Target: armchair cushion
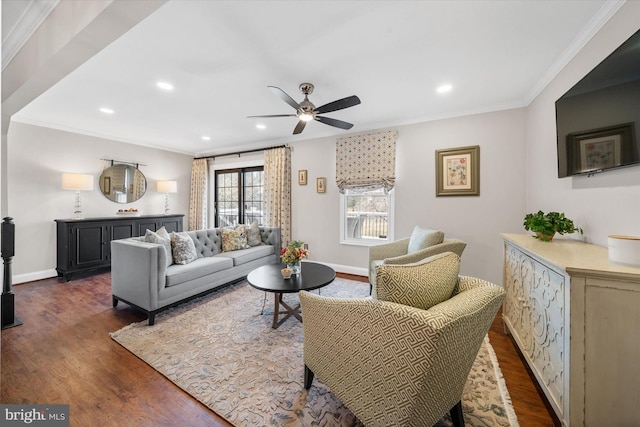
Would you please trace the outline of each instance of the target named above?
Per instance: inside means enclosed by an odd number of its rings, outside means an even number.
[[[393,302],[426,310],[438,304],[451,298],[457,286],[460,261],[460,257],[452,252],[447,252],[435,255],[416,263],[400,265],[383,264],[376,267],[376,299]]]
[[[410,236],[407,253],[413,253],[431,246],[442,243],[444,239],[444,232],[436,230],[428,229],[421,228],[420,226],[415,226],[411,236]]]

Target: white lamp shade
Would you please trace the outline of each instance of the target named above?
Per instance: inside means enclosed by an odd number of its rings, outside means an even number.
[[[157,184],[157,191],[163,193],[176,193],[177,191],[177,182],[175,181],[158,181]]]
[[[93,190],[93,176],[87,174],[67,173],[63,173],[62,178],[62,188],[69,190],[83,190],[81,191]]]

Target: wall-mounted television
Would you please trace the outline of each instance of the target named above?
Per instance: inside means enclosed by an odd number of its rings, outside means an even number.
[[[558,174],[560,178],[574,175],[591,174],[621,167],[640,165],[640,140],[637,136],[640,124],[640,29],[605,59],[574,86],[555,102],[556,116]]]

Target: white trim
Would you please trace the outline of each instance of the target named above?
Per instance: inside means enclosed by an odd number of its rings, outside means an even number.
[[[620,8],[627,0],[609,0],[604,4],[593,18],[589,22],[560,56],[549,68],[542,76],[542,77],[532,88],[526,95],[523,101],[523,106],[528,106],[544,89],[585,46],[592,38]]]
[[[45,270],[34,272],[17,275],[12,276],[12,284],[18,284],[23,283],[55,277],[58,275],[55,269],[51,269],[49,270]]]
[[[340,193],[339,232],[339,243],[345,245],[364,246],[368,246],[391,242],[394,240],[394,223],[395,201],[395,195],[394,188],[387,193],[388,203],[388,216],[387,237],[384,239],[367,239],[363,238],[359,239],[345,237],[345,200],[346,196],[345,193]]]
[[[365,268],[329,263],[317,261],[313,261],[314,262],[325,265],[334,269],[337,273],[341,273],[348,274],[365,277],[368,277],[368,270]]]
[[[51,12],[57,5],[60,0],[50,0],[48,1],[32,1],[25,7],[23,12],[8,31],[2,41],[2,70],[4,70],[20,50],[36,31]]]

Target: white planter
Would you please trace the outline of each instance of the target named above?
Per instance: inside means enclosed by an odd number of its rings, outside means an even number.
[[[609,235],[608,238],[608,251],[609,261],[613,263],[628,265],[638,267],[640,267],[640,236]]]

